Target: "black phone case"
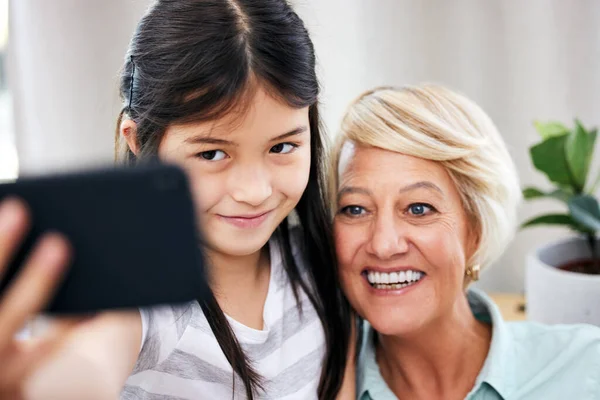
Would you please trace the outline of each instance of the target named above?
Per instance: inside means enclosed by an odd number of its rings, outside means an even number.
[[[186,177],[177,167],[161,165],[149,165],[143,167],[110,169],[98,171],[24,179],[13,183],[0,185],[0,200],[7,196],[15,196],[27,201],[32,217],[32,230],[0,283],[0,295],[14,277],[34,244],[43,232],[56,231],[68,236],[74,251],[72,263],[61,286],[46,311],[53,314],[89,313],[102,310],[130,308],[172,303],[180,303],[198,299],[205,295],[207,288],[194,210]]]

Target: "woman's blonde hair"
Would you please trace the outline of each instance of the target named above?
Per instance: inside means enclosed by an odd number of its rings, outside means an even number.
[[[356,146],[371,146],[440,163],[447,171],[457,187],[467,214],[472,224],[471,228],[478,236],[478,248],[469,260],[467,266],[479,265],[483,268],[498,258],[513,237],[516,226],[516,209],[521,197],[521,193],[516,169],[504,142],[492,121],[480,107],[465,97],[441,86],[427,84],[418,86],[397,88],[387,87],[376,88],[363,94],[350,105],[343,119],[333,152],[330,185],[331,197],[334,203],[339,185],[340,159],[346,144],[351,143]]]

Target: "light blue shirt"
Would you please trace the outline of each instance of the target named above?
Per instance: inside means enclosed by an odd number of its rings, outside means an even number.
[[[468,400],[514,400],[518,399],[537,400],[600,400],[600,328],[587,325],[562,325],[548,326],[531,322],[504,322],[498,308],[489,297],[480,291],[472,289],[467,294],[472,311],[478,320],[492,324],[492,336],[491,345],[486,359],[473,388],[466,398]],[[393,400],[397,399],[382,378],[375,356],[374,338],[375,332],[365,320],[357,368],[357,400]]]

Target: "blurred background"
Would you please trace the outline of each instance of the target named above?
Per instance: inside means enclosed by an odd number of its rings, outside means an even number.
[[[534,120],[559,120],[571,125],[576,116],[588,127],[599,125],[600,116],[600,2],[592,0],[510,0],[496,1],[466,0],[296,0],[292,2],[310,30],[316,47],[323,90],[322,100],[324,121],[330,134],[334,136],[346,105],[364,90],[379,85],[397,85],[431,82],[441,83],[462,92],[480,104],[495,122],[509,146],[524,185],[551,188],[544,176],[533,169],[527,149],[539,139],[532,125]],[[117,79],[129,39],[137,22],[151,0],[0,0],[0,181],[26,175],[112,162],[115,118],[121,107],[117,93]],[[522,293],[525,256],[536,246],[570,234],[564,229],[536,228],[519,233],[502,259],[484,275],[478,285],[489,291]],[[522,220],[544,211],[562,210],[561,205],[547,200],[523,205],[519,213]]]

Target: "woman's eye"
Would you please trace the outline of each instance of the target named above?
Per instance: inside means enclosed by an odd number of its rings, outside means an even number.
[[[366,211],[363,207],[357,206],[351,205],[353,206],[348,206],[344,207],[341,209],[341,213],[350,216],[360,216],[367,212]]]
[[[219,150],[210,150],[212,151],[207,151],[199,153],[199,157],[205,160],[210,161],[218,161],[223,160],[226,156],[226,155],[223,151]]]
[[[418,216],[426,215],[433,211],[433,207],[427,204],[423,203],[414,203],[416,204],[411,204],[408,208],[409,213],[413,215]]]
[[[294,150],[297,146],[297,145],[290,143],[281,143],[272,147],[270,150],[272,153],[281,154],[285,154],[289,153]]]

